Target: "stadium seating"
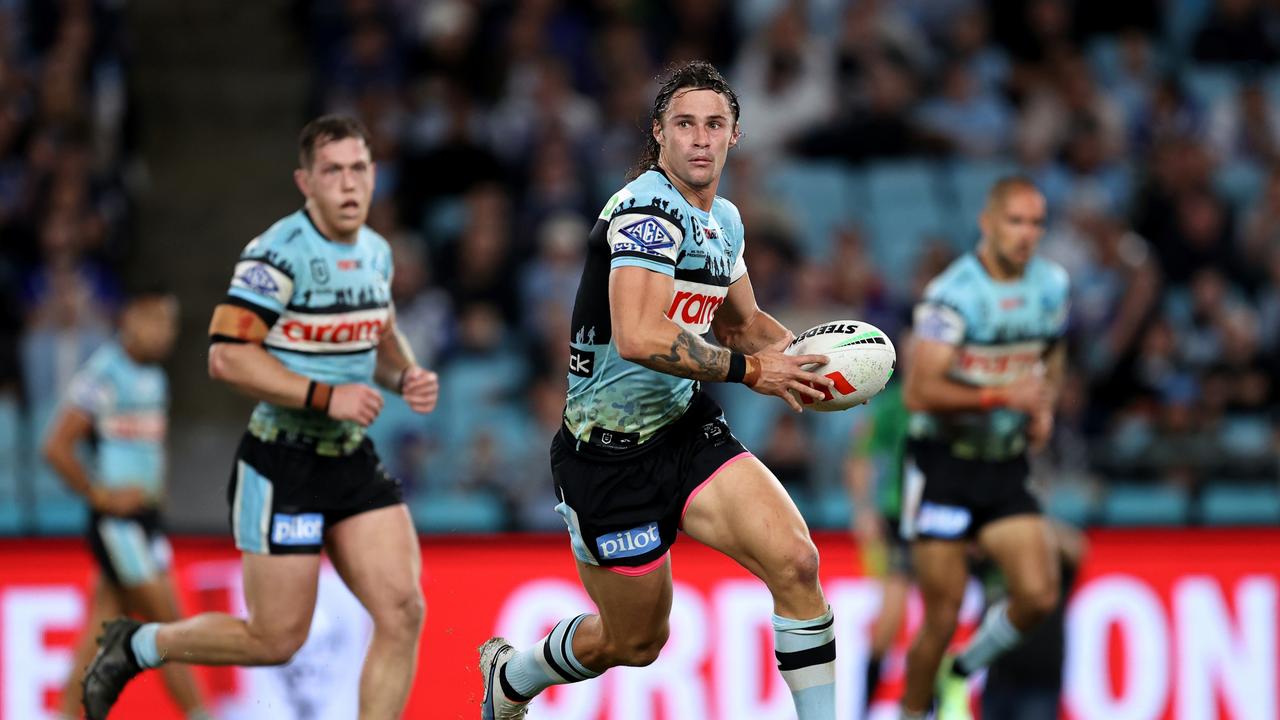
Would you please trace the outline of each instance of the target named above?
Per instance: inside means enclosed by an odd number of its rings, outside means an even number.
[[[1083,527],[1091,522],[1094,512],[1094,498],[1090,489],[1078,483],[1055,483],[1049,490],[1044,502],[1046,512],[1051,516],[1077,527]]]
[[[1114,481],[1111,486],[1102,504],[1102,520],[1109,525],[1154,526],[1174,526],[1184,524],[1188,516],[1189,500],[1185,490],[1173,486],[1125,481]]]
[[[1264,484],[1235,482],[1227,480],[1210,481],[1200,497],[1199,510],[1201,521],[1208,525],[1280,525],[1280,491],[1274,482]]]
[[[995,181],[1018,170],[1016,163],[1001,161],[956,161],[945,170],[946,186],[951,203],[947,225],[948,231],[947,235],[957,250],[967,250],[973,247],[979,234],[977,219],[985,203],[988,190]]]
[[[862,197],[857,176],[847,172],[842,165],[832,162],[793,162],[784,164],[769,174],[767,190],[781,201],[798,223],[797,231],[799,250],[807,259],[820,261],[828,256],[831,250],[833,233],[841,227],[853,222]]]
[[[417,531],[432,533],[490,533],[500,531],[505,526],[506,514],[501,503],[489,495],[482,493],[461,493],[440,492],[436,493],[422,493],[410,499],[409,506]]]
[[[22,526],[23,499],[19,490],[19,482],[23,468],[22,458],[23,436],[21,424],[20,408],[16,397],[10,394],[0,394],[0,534],[15,534]]]

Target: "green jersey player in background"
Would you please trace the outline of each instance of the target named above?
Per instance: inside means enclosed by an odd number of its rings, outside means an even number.
[[[779,670],[792,692],[800,720],[834,719],[834,621],[818,581],[818,555],[804,521],[777,478],[733,437],[717,404],[700,387],[705,382],[741,382],[760,394],[776,395],[800,412],[796,393],[819,399],[831,381],[801,369],[826,357],[784,355],[793,334],[757,306],[742,254],[744,233],[738,209],[715,194],[729,149],[740,140],[738,99],[717,70],[705,61],[675,67],[655,98],[646,153],[633,180],[610,200],[593,229],[573,315],[570,343],[570,383],[563,425],[550,448],[555,485],[582,581],[598,612],[564,619],[536,646],[518,651],[499,637],[480,648],[485,691],[481,718],[520,718],[533,697],[552,685],[592,680],[615,665],[642,666],[654,662],[667,639],[673,589],[668,552],[679,530],[734,559],[765,582],[774,599],[773,627]],[[719,348],[701,338],[709,330],[716,334]]]
[[[437,375],[418,367],[397,329],[390,299],[391,257],[387,241],[366,227],[375,174],[365,129],[355,120],[328,115],[311,122],[302,130],[295,182],[306,199],[304,208],[282,219],[246,247],[236,265],[227,297],[215,310],[210,329],[209,375],[259,400],[239,448],[228,491],[234,537],[242,556],[247,619],[210,612],[176,623],[138,625],[125,619],[110,623],[84,686],[89,720],[103,719],[127,682],[141,670],[170,662],[228,665],[285,664],[306,639],[315,606],[322,548],[326,550],[340,576],[372,616],[374,628],[360,680],[360,719],[387,720],[400,717],[416,672],[417,648],[425,610],[420,585],[420,548],[397,482],[386,474],[365,431],[382,409],[382,398],[371,382],[401,393],[411,409],[425,414],[435,407],[438,391]]]

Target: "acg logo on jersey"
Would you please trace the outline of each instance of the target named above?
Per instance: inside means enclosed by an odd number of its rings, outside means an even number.
[[[656,250],[668,248],[675,246],[675,241],[658,220],[652,217],[645,218],[622,228],[618,232],[637,245],[647,250]]]
[[[646,525],[597,537],[596,542],[600,559],[621,558],[639,556],[660,545],[660,536],[657,522],[652,522]]]

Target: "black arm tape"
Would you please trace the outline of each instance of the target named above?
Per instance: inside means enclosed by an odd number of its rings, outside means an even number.
[[[747,364],[745,355],[741,352],[733,351],[730,356],[727,374],[724,382],[735,383],[742,383],[745,377]]]
[[[242,308],[251,312],[261,319],[268,328],[273,327],[280,314],[273,311],[235,296],[228,295],[220,303]]]
[[[211,345],[219,343],[242,344],[247,344],[249,341],[245,339],[234,337],[218,333],[216,333],[209,336],[209,344]]]

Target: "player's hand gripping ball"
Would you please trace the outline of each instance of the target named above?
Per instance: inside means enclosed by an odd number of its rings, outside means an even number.
[[[801,402],[812,409],[826,412],[844,410],[870,400],[885,388],[896,367],[896,350],[887,335],[871,324],[853,320],[837,320],[816,326],[798,335],[784,352],[789,355],[817,354],[828,356],[829,363],[810,370],[835,382],[833,387],[825,391],[826,398],[816,401],[807,397],[800,398]]]

